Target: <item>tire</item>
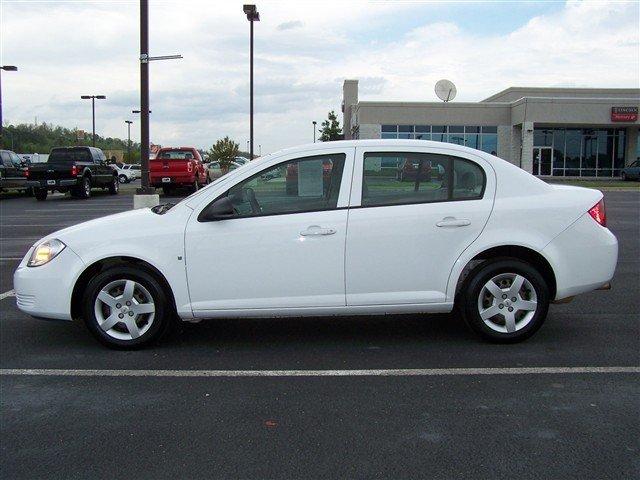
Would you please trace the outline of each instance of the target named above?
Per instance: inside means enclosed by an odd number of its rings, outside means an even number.
[[[549,302],[549,287],[540,273],[531,265],[516,258],[504,257],[483,262],[472,270],[466,279],[459,294],[459,306],[468,325],[478,334],[486,340],[498,343],[515,343],[527,339],[541,327],[547,317]],[[524,279],[518,292],[509,291],[510,286],[520,278]],[[488,285],[498,296],[492,294],[487,287]],[[507,294],[507,298],[500,298]],[[507,322],[507,318],[513,319]]]
[[[194,182],[191,187],[191,191],[195,193],[196,192],[198,191],[200,187],[198,178],[196,175]]]
[[[47,189],[37,188],[39,189],[34,189],[34,195],[37,201],[45,201],[47,197],[48,193]]]
[[[163,186],[162,188],[164,195],[169,196],[171,195],[173,188],[169,186]]]
[[[145,269],[127,265],[120,265],[108,269],[95,276],[88,284],[82,299],[82,308],[85,324],[98,341],[110,348],[123,350],[138,349],[157,341],[167,333],[172,322],[172,310],[165,292],[157,278]],[[129,285],[133,285],[133,300],[127,300]],[[135,308],[141,309],[141,313],[136,313]],[[131,302],[130,306],[125,305],[127,301]],[[148,307],[141,307],[144,303]]]
[[[622,172],[621,175],[621,180],[623,181],[627,181],[627,177],[625,172]]]
[[[91,180],[89,176],[84,176],[81,181],[81,183],[78,187],[74,187],[72,191],[72,195],[78,198],[83,199],[88,199],[91,195]]]
[[[33,197],[34,195],[34,189],[33,187],[29,187],[24,190],[24,193],[26,197]]]
[[[115,195],[118,194],[119,190],[119,181],[118,177],[114,176],[108,188],[111,195]]]
[[[118,178],[119,182],[123,184],[128,183],[129,181],[127,176],[123,174],[120,174]]]

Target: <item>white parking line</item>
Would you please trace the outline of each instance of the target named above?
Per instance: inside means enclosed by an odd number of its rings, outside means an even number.
[[[425,369],[383,369],[361,370],[141,370],[117,370],[109,369],[91,370],[69,369],[0,369],[0,376],[58,376],[81,377],[196,377],[204,378],[209,377],[336,377],[369,376],[397,377],[408,376],[452,376],[501,375],[533,375],[560,374],[601,374],[640,373],[640,366],[613,366],[609,367],[534,367],[512,368],[447,368]]]
[[[0,300],[2,300],[9,297],[14,297],[15,295],[15,289],[14,291],[13,289],[6,292],[0,294]]]

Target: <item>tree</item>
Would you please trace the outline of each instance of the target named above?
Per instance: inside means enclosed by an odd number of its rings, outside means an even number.
[[[320,132],[320,141],[332,141],[339,140],[343,139],[342,129],[337,118],[337,116],[333,110],[328,113],[328,119],[322,122]]]
[[[239,144],[233,141],[226,135],[224,138],[217,141],[208,152],[209,160],[219,162],[221,170],[226,172],[234,159],[239,154]]]

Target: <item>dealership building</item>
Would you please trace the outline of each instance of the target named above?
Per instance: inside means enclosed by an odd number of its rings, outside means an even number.
[[[640,89],[580,88],[530,88],[512,87],[497,93],[479,102],[405,102],[361,101],[358,96],[358,80],[344,80],[343,91],[344,139],[420,139],[456,143],[492,153],[536,175],[578,177],[618,177],[623,167],[637,160],[640,154],[638,111],[640,103]]]

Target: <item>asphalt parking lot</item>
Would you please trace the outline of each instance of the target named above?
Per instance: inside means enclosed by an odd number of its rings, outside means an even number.
[[[595,292],[563,305],[552,305],[546,325],[531,339],[518,345],[492,345],[477,340],[457,315],[239,320],[216,320],[185,326],[157,347],[135,352],[116,352],[101,347],[80,324],[34,320],[19,312],[11,295],[13,271],[30,245],[47,233],[90,219],[129,209],[132,205],[131,194],[112,195],[97,193],[87,201],[52,195],[45,203],[11,194],[0,199],[0,293],[7,294],[0,302],[0,473],[3,478],[478,478],[638,478],[640,474],[640,244],[640,191],[614,191],[605,193],[609,226],[620,242],[620,258],[612,290]],[[102,372],[94,375],[22,374],[12,369],[78,369]],[[300,377],[299,370],[315,371]]]

